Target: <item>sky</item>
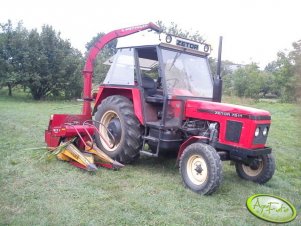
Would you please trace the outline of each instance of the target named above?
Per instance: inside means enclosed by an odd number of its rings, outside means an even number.
[[[61,32],[61,37],[70,41],[72,46],[84,52],[86,43],[99,32],[108,32],[116,29],[154,22],[160,20],[167,25],[173,22],[183,29],[193,32],[198,31],[213,47],[212,57],[217,57],[217,53],[219,36],[223,36],[223,60],[229,60],[241,64],[246,64],[254,62],[263,67],[271,61],[276,60],[278,51],[288,50],[292,49],[291,44],[301,39],[301,0],[189,0],[179,0],[175,1],[163,0],[152,0],[148,1],[138,0],[112,0],[108,1],[96,0],[75,1],[59,0],[0,0],[0,24],[10,19],[15,23],[22,20],[24,26],[28,29],[36,28],[40,29],[43,24],[48,24],[53,26],[55,30]]]

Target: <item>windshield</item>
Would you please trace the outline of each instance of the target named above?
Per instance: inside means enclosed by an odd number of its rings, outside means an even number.
[[[168,94],[180,96],[191,96],[208,98],[212,98],[213,92],[213,85],[206,58],[199,56],[190,55],[186,53],[182,52],[178,52],[162,49],[163,67],[164,68],[166,85]]]

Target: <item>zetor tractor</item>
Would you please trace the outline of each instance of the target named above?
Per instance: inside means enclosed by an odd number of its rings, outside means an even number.
[[[163,153],[176,153],[181,176],[185,186],[200,194],[210,194],[218,188],[222,181],[222,165],[221,161],[230,160],[235,163],[236,171],[241,178],[262,184],[268,181],[273,176],[275,169],[275,162],[271,153],[272,149],[265,146],[272,119],[269,112],[252,108],[229,104],[221,103],[222,83],[220,73],[222,40],[220,39],[217,73],[214,77],[210,72],[208,57],[211,51],[210,45],[162,33],[155,24],[148,24],[112,31],[98,40],[90,50],[83,72],[84,79],[83,102],[83,113],[78,115],[53,115],[45,135],[48,147],[56,147],[65,142],[71,142],[83,152],[84,144],[88,139],[90,144],[95,142],[98,149],[117,162],[124,163],[130,163],[138,159],[141,154],[152,157],[157,157]],[[106,77],[96,93],[92,93],[92,86],[93,64],[98,53],[105,44],[118,37],[117,54],[104,63],[111,65]],[[76,160],[79,154],[72,158]],[[94,107],[90,108],[93,101]]]

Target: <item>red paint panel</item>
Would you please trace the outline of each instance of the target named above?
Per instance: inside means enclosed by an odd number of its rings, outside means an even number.
[[[48,147],[54,148],[58,146],[60,142],[60,137],[53,136],[50,131],[46,130],[44,135],[45,137],[45,143],[47,144],[47,148]]]
[[[94,108],[93,112],[96,112],[97,110],[98,105],[101,104],[102,100],[103,100],[108,97],[111,96],[115,95],[119,95],[124,96],[131,100],[133,99],[132,94],[132,88],[124,87],[119,87],[109,86],[111,87],[104,86],[100,86],[99,89],[95,102]]]
[[[142,107],[142,103],[140,91],[138,88],[133,88],[132,91],[133,103],[134,107],[134,111],[136,116],[141,124],[144,125],[144,120]]]
[[[95,104],[93,112],[96,112],[97,110],[98,105],[101,104],[102,100],[106,98],[107,97],[114,95],[119,95],[127,97],[127,98],[133,102],[134,110],[135,113],[138,119],[141,124],[144,124],[144,120],[143,116],[142,105],[141,96],[139,88],[131,87],[119,87],[109,86],[111,87],[104,86],[100,86],[99,89],[95,102]]]
[[[48,128],[45,132],[45,141],[48,147],[57,147],[59,144],[61,138],[64,137],[72,137],[77,136],[76,128],[81,133],[85,135],[86,135],[84,128],[81,124],[83,124],[84,121],[92,119],[88,116],[86,115],[82,115],[60,114],[55,114],[51,116],[51,117]],[[92,127],[86,126],[84,127],[88,130],[90,134],[94,135],[94,128]],[[66,123],[70,123],[77,124],[76,126],[67,126]]]
[[[219,124],[219,142],[223,144],[234,146],[242,148],[252,149],[257,148],[262,148],[266,145],[262,144],[252,144],[254,136],[255,130],[258,124],[269,124],[272,122],[269,120],[255,120],[250,118],[255,117],[270,117],[270,113],[263,110],[235,105],[203,101],[193,100],[189,100],[186,102],[185,115],[187,118],[191,118],[202,119],[220,123]],[[233,142],[226,140],[226,128],[228,120],[239,122],[243,125],[239,143]]]
[[[221,103],[205,101],[195,100],[188,100],[186,104],[186,108],[202,109],[206,109],[214,111],[221,111],[234,113],[241,114],[246,114],[254,116],[270,116],[270,113],[267,111],[259,109],[248,107],[231,104]]]

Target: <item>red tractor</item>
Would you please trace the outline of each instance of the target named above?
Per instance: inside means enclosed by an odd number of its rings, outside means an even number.
[[[270,147],[265,146],[271,122],[271,116],[269,112],[257,109],[229,104],[221,103],[222,81],[220,75],[221,53],[221,38],[220,40],[217,75],[211,76],[208,59],[211,49],[210,45],[162,33],[156,25],[150,23],[145,25],[116,30],[100,38],[90,50],[83,72],[84,80],[83,103],[83,112],[79,115],[53,115],[45,134],[46,144],[50,147],[58,147],[63,142],[69,141],[75,137],[80,138],[74,143],[81,151],[84,147],[86,140],[93,139],[99,149],[112,159],[122,163],[129,163],[138,159],[141,154],[154,157],[158,157],[161,153],[172,152],[177,153],[177,160],[184,185],[199,194],[210,194],[218,188],[222,180],[222,165],[221,161],[228,160],[234,161],[237,173],[241,178],[262,184],[268,181],[273,176],[275,169],[275,163]],[[118,37],[117,53],[110,59],[106,63],[111,65],[103,84],[99,86],[97,93],[92,93],[92,86],[93,64],[97,55],[104,45]],[[90,108],[93,101],[94,107]]]

